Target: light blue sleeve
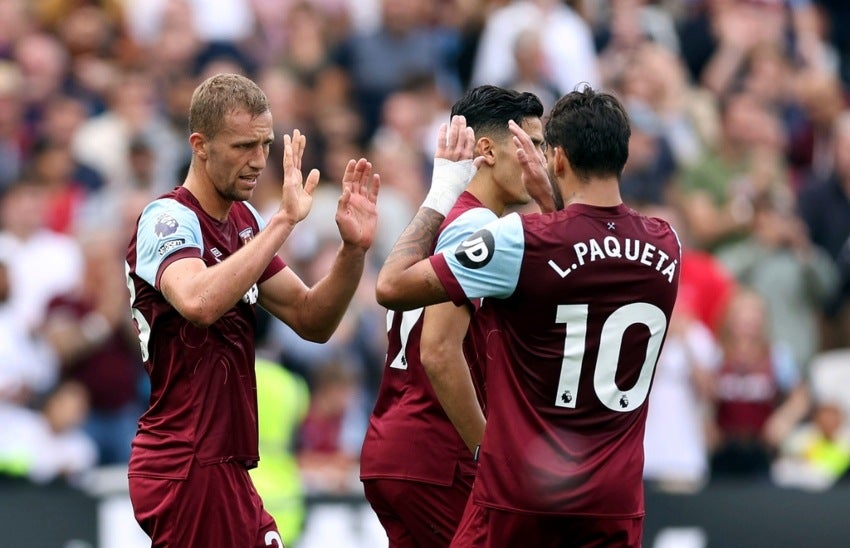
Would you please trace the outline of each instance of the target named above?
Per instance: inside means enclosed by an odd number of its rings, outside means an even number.
[[[483,297],[507,298],[515,292],[525,248],[523,224],[519,214],[513,213],[505,217],[492,221],[463,240],[453,248],[448,248],[442,251],[448,266],[463,290],[467,298],[472,299]]]
[[[191,247],[199,249],[203,254],[203,242],[200,225],[196,215],[192,210],[170,198],[163,198],[155,201],[148,205],[141,214],[137,229],[136,258],[136,274],[151,285],[155,285],[158,270],[163,261],[174,252]]]
[[[445,249],[449,249],[453,250],[466,238],[484,226],[498,218],[495,213],[484,207],[478,207],[469,209],[459,216],[442,231],[438,238],[435,253],[439,253]]]

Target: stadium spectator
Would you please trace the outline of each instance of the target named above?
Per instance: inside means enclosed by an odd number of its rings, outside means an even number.
[[[546,59],[542,50],[540,31],[533,28],[529,28],[516,35],[512,53],[516,69],[514,73],[502,85],[506,88],[532,93],[538,96],[543,104],[545,112],[550,109],[561,95],[557,86],[552,80],[546,65]]]
[[[79,284],[83,273],[83,260],[79,242],[69,235],[56,233],[46,228],[46,215],[49,204],[49,192],[42,183],[22,178],[4,193],[0,202],[0,247],[5,248],[8,256],[15,258],[8,265],[12,288],[9,302],[24,330],[32,334],[42,325],[47,305],[51,298],[71,290]]]
[[[29,405],[33,400],[33,395],[46,393],[56,380],[54,358],[42,339],[37,337],[19,321],[20,317],[9,304],[12,288],[9,264],[14,261],[10,251],[0,243],[0,405]]]
[[[282,543],[271,515],[265,511],[247,473],[258,461],[254,359],[255,307],[258,303],[302,336],[317,341],[326,341],[337,327],[356,289],[376,227],[375,203],[380,179],[365,159],[348,161],[336,218],[342,243],[329,273],[310,288],[276,255],[295,224],[307,215],[320,172],[313,170],[303,179],[301,157],[307,140],[297,129],[284,137],[284,176],[280,208],[266,225],[245,200],[250,199],[273,140],[273,120],[265,94],[249,78],[224,74],[211,77],[195,89],[189,113],[193,160],[184,184],[149,204],[143,211],[127,253],[127,273],[133,317],[137,325],[144,363],[151,379],[150,407],[141,417],[129,464],[130,495],[137,521],[155,544],[268,546]]]
[[[75,133],[72,143],[72,151],[77,160],[96,169],[105,181],[105,189],[120,188],[124,190],[128,189],[133,179],[130,157],[131,145],[139,139],[143,140],[153,152],[156,159],[156,169],[154,179],[156,183],[155,193],[167,192],[175,179],[185,158],[186,146],[170,123],[157,107],[155,83],[144,70],[133,70],[119,73],[110,83],[107,98],[109,109],[100,114],[86,120]]]
[[[839,267],[841,279],[838,290],[828,301],[823,312],[823,349],[850,347],[850,262],[841,259],[847,255],[850,232],[850,110],[845,110],[836,120],[834,126],[835,137],[832,145],[833,167],[827,176],[814,181],[800,192],[798,201],[799,213],[806,225],[812,242],[827,251]]]
[[[82,427],[98,446],[98,465],[127,464],[130,456],[130,447],[147,394],[147,383],[139,352],[139,345],[130,315],[127,310],[128,292],[123,275],[123,253],[126,241],[124,232],[101,229],[78,235],[85,260],[84,275],[81,284],[72,291],[55,297],[49,302],[42,332],[60,363],[60,378],[77,381],[86,391],[90,406]]]
[[[761,295],[749,288],[740,287],[729,304],[719,337],[722,353],[722,363],[717,371],[713,405],[715,413],[713,438],[710,446],[712,478],[744,478],[765,480],[769,478],[770,464],[781,442],[803,418],[808,410],[808,392],[799,369],[788,346],[773,340],[770,333],[769,312],[767,303]]]
[[[305,380],[274,361],[257,357],[255,367],[257,383],[258,416],[260,465],[250,471],[251,478],[263,500],[264,507],[274,518],[284,544],[291,546],[295,544],[303,530],[306,511],[305,490],[295,453],[297,433],[308,411],[310,399],[310,393]]]
[[[716,146],[708,149],[699,161],[682,169],[679,174],[673,199],[677,202],[687,221],[694,246],[713,252],[721,245],[741,239],[749,228],[752,216],[752,200],[761,193],[776,193],[781,195],[790,191],[787,171],[783,154],[785,139],[784,129],[775,113],[760,103],[750,92],[738,91],[728,95],[721,101],[721,135]]]
[[[485,546],[541,545],[641,546],[643,525],[643,437],[651,380],[676,298],[681,254],[678,238],[665,220],[645,218],[621,202],[618,181],[626,160],[630,129],[624,108],[614,96],[587,88],[564,95],[550,113],[545,129],[546,158],[554,192],[566,208],[549,214],[512,214],[492,222],[451,250],[427,258],[429,244],[466,182],[459,173],[438,173],[422,207],[385,262],[377,282],[377,301],[393,309],[404,310],[450,300],[459,305],[469,299],[488,297],[500,336],[490,336],[486,363],[487,420],[472,497],[454,540],[463,546],[473,543],[479,531],[473,524],[486,524]],[[453,123],[447,150],[471,159]],[[526,167],[541,167],[532,157]]]
[[[346,357],[335,357],[317,364],[312,376],[310,407],[297,433],[296,454],[306,490],[311,493],[338,494],[350,494],[357,489],[357,470],[359,449],[366,426],[366,415],[359,412],[357,400],[360,396],[359,371]]]
[[[450,51],[456,38],[452,29],[440,29],[429,24],[428,14],[435,7],[430,3],[417,2],[413,0],[380,0],[381,12],[381,25],[378,29],[352,34],[336,48],[332,56],[333,64],[350,86],[350,92],[357,110],[363,118],[364,124],[362,138],[366,141],[371,138],[378,124],[382,106],[388,95],[404,86],[407,82],[425,75],[434,75],[442,89],[449,90],[449,95],[457,92],[458,84],[456,70],[452,65]]]
[[[695,316],[694,304],[684,295],[680,294],[675,305],[664,347],[660,354],[649,399],[644,446],[645,451],[644,478],[655,488],[672,492],[693,493],[706,486],[709,476],[707,429],[712,416],[711,407],[715,376],[721,357],[720,349],[713,332]]]
[[[700,160],[706,149],[715,146],[719,131],[715,99],[710,93],[691,84],[682,61],[671,52],[657,44],[647,42],[639,45],[630,53],[625,67],[605,84],[620,94],[630,112],[652,119],[657,132],[669,149],[675,167],[686,168]]]
[[[97,464],[97,446],[84,432],[81,427],[88,411],[88,396],[84,387],[75,381],[64,381],[57,384],[32,408],[0,402],[0,421],[3,425],[3,434],[0,438],[0,473],[17,477],[24,477],[38,484],[44,484],[58,480],[77,481],[83,473],[92,469]]]
[[[716,255],[740,284],[752,288],[763,296],[771,312],[769,316],[771,339],[788,345],[795,361],[803,371],[811,358],[820,349],[820,311],[829,297],[834,294],[838,284],[838,274],[836,266],[827,252],[811,243],[804,223],[796,214],[792,195],[782,201],[769,194],[755,197],[753,201],[753,214],[751,232],[741,241],[721,248]]]
[[[101,182],[100,176],[90,168],[75,161],[68,145],[45,138],[37,140],[32,150],[29,176],[43,185],[48,195],[49,206],[46,215],[46,227],[55,232],[67,234],[74,231],[76,221],[84,204],[92,190],[85,186],[90,182]]]
[[[513,0],[495,9],[489,13],[482,29],[473,66],[471,86],[510,82],[516,78],[517,71],[512,51],[515,46],[517,36],[529,28],[537,29],[540,34],[541,47],[545,60],[545,69],[560,94],[570,91],[584,81],[595,86],[601,84],[592,32],[587,22],[570,6],[559,0]]]
[[[679,40],[672,15],[652,2],[645,0],[612,0],[599,6],[598,13],[593,14],[592,21],[596,48],[599,53],[599,65],[602,81],[609,82],[613,76],[621,72],[629,65],[632,53],[648,43],[653,43],[676,57],[680,49]]]
[[[470,327],[477,305],[471,301],[461,308],[448,303],[427,309],[387,313],[388,344],[380,387],[360,454],[360,474],[366,497],[385,529],[390,546],[449,546],[469,496],[474,474],[473,454],[484,430],[482,356],[486,347],[486,330]],[[485,161],[443,226],[439,238],[431,244],[437,249],[456,244],[482,225],[503,214],[508,206],[528,203],[532,197],[519,175],[521,169],[507,121],[513,120],[527,132],[538,149],[543,143],[542,121],[543,105],[535,95],[491,86],[479,86],[464,94],[452,107],[451,116],[463,116],[475,133],[475,153]],[[551,202],[547,178],[539,185]],[[479,335],[474,343],[472,332]]]
[[[837,76],[818,67],[798,71],[791,84],[793,99],[797,109],[797,114],[789,126],[789,139],[787,153],[794,175],[797,189],[801,190],[814,180],[821,180],[829,176],[833,169],[834,157],[833,151],[837,137],[835,133],[838,119],[842,113],[850,104]]]
[[[776,484],[787,487],[798,487],[814,491],[829,489],[842,479],[850,468],[850,428],[844,413],[844,405],[831,399],[816,397],[813,406],[810,418],[799,425],[782,441],[776,458],[771,467],[771,478]]]

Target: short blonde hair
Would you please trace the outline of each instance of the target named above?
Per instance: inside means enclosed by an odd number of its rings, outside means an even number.
[[[196,88],[192,96],[189,113],[189,133],[200,133],[211,139],[222,129],[224,116],[236,110],[245,110],[253,116],[257,116],[269,110],[269,103],[266,95],[253,81],[241,75],[223,73],[209,77]]]

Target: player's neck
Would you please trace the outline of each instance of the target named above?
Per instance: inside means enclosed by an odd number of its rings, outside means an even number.
[[[204,211],[211,217],[220,221],[225,221],[232,205],[232,201],[224,199],[216,190],[212,182],[207,180],[201,180],[198,174],[194,173],[191,170],[183,185],[198,201]]]
[[[561,183],[565,206],[573,204],[582,204],[599,207],[614,207],[622,204],[622,200],[619,185],[619,181],[614,177],[609,178],[594,178],[589,181],[577,184]]]
[[[466,190],[482,203],[486,208],[491,210],[498,216],[502,216],[507,208],[507,204],[498,196],[496,183],[489,177],[485,177],[479,172],[471,181]]]

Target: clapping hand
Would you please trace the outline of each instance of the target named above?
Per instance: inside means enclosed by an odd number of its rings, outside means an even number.
[[[349,160],[342,181],[342,194],[339,199],[335,219],[343,242],[366,249],[372,245],[375,236],[377,223],[377,209],[376,204],[380,186],[380,175],[372,173],[372,164],[365,159]]]
[[[320,172],[316,169],[312,169],[304,182],[303,178],[301,161],[306,144],[306,137],[296,128],[291,135],[284,135],[283,180],[280,211],[289,217],[294,225],[306,217],[312,206],[313,194],[319,182]]]

